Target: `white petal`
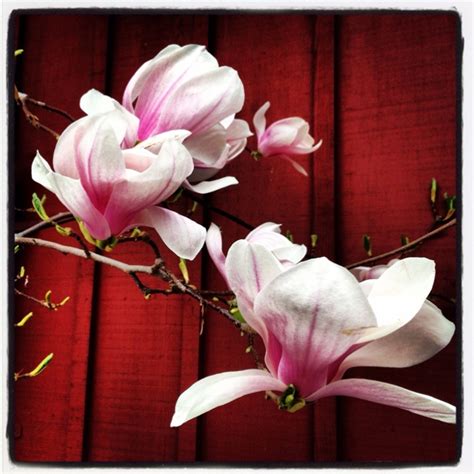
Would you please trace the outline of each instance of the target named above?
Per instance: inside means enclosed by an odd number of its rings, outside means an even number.
[[[196,193],[200,194],[204,194],[211,193],[229,186],[238,184],[238,180],[234,177],[229,176],[210,181],[202,181],[196,184],[191,184],[186,180],[182,186]]]
[[[365,342],[382,337],[394,331],[408,322],[416,315],[424,303],[432,288],[435,276],[435,265],[433,261],[425,258],[406,258],[397,262],[387,269],[378,279],[374,280],[372,288],[368,296],[368,300],[377,318],[377,327],[361,333],[361,338],[359,342]]]
[[[225,280],[227,280],[225,272],[225,263],[226,259],[223,253],[222,248],[222,236],[218,226],[213,223],[212,222],[207,232],[206,240],[206,244],[208,252],[212,260]]]
[[[265,115],[270,106],[270,102],[267,101],[258,109],[253,118],[253,122],[255,129],[257,138],[259,141],[265,130],[266,122]]]
[[[456,423],[456,408],[452,405],[427,395],[422,394],[408,390],[398,386],[382,382],[364,379],[344,379],[330,384],[318,391],[308,398],[310,402],[324,397],[341,395],[348,396],[403,409],[419,415],[434,419],[448,423]]]
[[[450,341],[454,333],[455,327],[453,323],[446,319],[438,308],[427,300],[415,317],[405,325],[388,335],[370,342],[352,353],[343,361],[335,378],[341,378],[345,371],[352,367],[362,366],[369,367],[394,367],[398,368],[409,367],[423,362],[432,357],[446,346]]]
[[[283,391],[287,388],[283,383],[275,379],[265,371],[256,369],[249,369],[240,371],[222,373],[207,377],[197,382],[180,395],[177,401],[174,415],[171,422],[171,427],[177,427],[188,421],[213,409],[228,403],[248,394],[268,390]]]
[[[136,218],[135,225],[144,225],[154,227],[157,232],[167,247],[180,257],[189,260],[193,260],[199,252],[204,244],[206,237],[206,232],[205,228],[190,219],[170,210],[155,206],[140,213]]]

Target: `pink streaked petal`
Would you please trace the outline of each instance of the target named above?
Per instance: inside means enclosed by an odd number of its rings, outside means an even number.
[[[368,343],[351,354],[343,361],[335,378],[341,378],[346,370],[352,367],[362,366],[369,367],[394,367],[398,368],[409,367],[423,362],[432,357],[446,346],[450,341],[454,333],[455,328],[454,324],[445,318],[439,308],[427,300],[413,319],[396,331],[384,337]]]
[[[265,131],[266,125],[266,120],[265,115],[268,110],[271,102],[267,101],[258,109],[253,118],[253,122],[257,138],[259,142]]]
[[[273,123],[265,132],[261,139],[261,143],[259,143],[259,151],[266,156],[274,153],[273,150],[285,149],[285,147],[290,147],[295,139],[298,131],[297,129],[289,125],[276,126]]]
[[[104,212],[113,189],[114,183],[124,175],[125,169],[125,164],[122,157],[122,153],[113,129],[109,127],[105,118],[90,117],[92,122],[97,118],[97,126],[93,129],[83,127],[76,132],[76,165],[79,175],[81,183],[94,205],[99,211]]]
[[[47,163],[38,152],[32,164],[32,179],[42,185],[55,194],[62,203],[75,217],[79,218],[84,222],[92,236],[100,240],[104,240],[111,236],[111,232],[107,222],[104,217],[92,204],[87,194],[82,187],[80,181],[66,176],[61,175],[52,171],[48,163]]]
[[[107,205],[105,213],[114,233],[119,233],[129,226],[138,212],[163,201],[177,190],[192,167],[191,158],[184,146],[174,141],[169,141],[164,143],[158,156],[144,149],[131,149],[123,151],[124,161],[142,163],[147,161],[151,164],[144,171],[139,172],[129,169],[123,178],[114,184],[113,191]]]
[[[125,107],[132,112],[133,110],[133,103],[138,96],[144,97],[140,99],[141,104],[136,103],[136,109],[138,114],[143,118],[144,110],[149,100],[160,100],[160,98],[168,94],[170,89],[174,87],[183,77],[189,69],[196,61],[204,49],[204,46],[192,45],[187,45],[183,47],[176,45],[170,45],[161,51],[152,59],[144,63],[135,73],[127,85],[124,93],[123,102]]]
[[[226,259],[224,254],[222,250],[222,236],[219,227],[212,222],[207,232],[206,241],[206,245],[209,255],[219,271],[223,278],[227,281],[225,270],[225,263]]]
[[[308,177],[308,174],[305,168],[301,165],[295,160],[286,155],[281,155],[281,157],[290,163],[294,168],[297,171],[301,174],[306,177]]]
[[[244,91],[242,83],[237,73],[234,69],[225,66],[220,68],[192,78],[173,91],[160,106],[159,116],[156,124],[144,123],[143,133],[147,134],[152,130],[158,130],[162,131],[177,128],[182,128],[197,133],[208,129],[229,115],[241,110],[244,100]]]
[[[375,317],[357,281],[349,271],[325,258],[316,258],[296,265],[275,278],[256,296],[254,306],[255,316],[280,343],[282,352],[278,368],[278,378],[288,384],[294,383],[304,398],[325,383],[328,368],[357,341],[357,334],[352,334],[352,329],[375,325]]]
[[[191,184],[186,180],[182,186],[198,194],[208,194],[227,187],[238,184],[238,180],[234,177],[229,176],[210,181],[202,181],[196,184]]]
[[[254,369],[231,372],[225,372],[207,377],[197,382],[180,395],[177,401],[173,418],[171,422],[171,427],[177,427],[190,420],[220,406],[224,405],[245,395],[270,390],[279,391],[283,391],[287,388],[283,383],[274,378],[268,373],[262,370]]]
[[[334,382],[319,390],[307,398],[308,401],[314,401],[327,396],[347,396],[361,399],[406,410],[416,414],[448,423],[456,423],[456,408],[450,404],[430,396],[408,390],[398,386],[382,382],[364,379],[346,379]]]
[[[204,244],[206,237],[206,229],[190,219],[170,210],[154,206],[139,213],[135,218],[134,225],[144,225],[154,228],[168,248],[174,252],[179,257],[189,260],[193,260],[199,252]]]
[[[261,319],[256,317],[253,310],[254,301],[258,293],[271,281],[283,271],[283,267],[273,254],[263,246],[256,244],[252,244],[244,240],[239,240],[232,245],[228,252],[225,266],[225,270],[230,287],[236,295],[239,308],[248,324],[261,336],[266,344],[267,338],[267,330]]]

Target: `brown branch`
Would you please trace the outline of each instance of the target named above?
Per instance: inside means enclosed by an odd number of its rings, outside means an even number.
[[[67,119],[72,123],[73,122],[77,120],[71,115],[67,112],[59,108],[50,105],[44,102],[34,99],[27,95],[22,93],[18,92],[18,94],[22,94],[22,98],[23,100],[49,111],[57,114],[62,116]]]
[[[23,230],[16,234],[16,236],[21,237],[25,237],[30,234],[34,232],[38,231],[44,228],[53,226],[54,225],[64,223],[73,220],[74,218],[70,212],[61,212],[44,221],[41,221],[34,225]]]
[[[200,295],[198,291],[181,281],[165,267],[162,259],[156,259],[153,265],[133,265],[108,257],[92,252],[86,253],[83,249],[67,246],[46,240],[15,235],[15,243],[20,244],[37,246],[52,249],[62,253],[92,260],[118,269],[130,275],[141,289],[147,287],[137,282],[137,274],[146,274],[159,277],[170,284],[171,292],[179,292],[188,295],[197,300],[200,304],[211,308],[225,317],[241,330],[247,332],[252,332],[251,328],[246,324],[242,324],[233,318],[229,311]],[[166,294],[163,290],[149,288],[149,291]]]
[[[26,95],[18,92],[18,91],[16,85],[14,90],[15,98],[16,102],[20,105],[25,116],[29,123],[34,127],[38,129],[44,130],[50,134],[58,141],[60,134],[52,129],[44,125],[40,122],[38,117],[31,112],[28,108],[26,104]]]
[[[405,245],[388,252],[366,259],[356,262],[346,266],[347,269],[351,269],[355,267],[364,265],[378,261],[394,255],[401,254],[421,244],[427,240],[434,237],[440,233],[456,224],[456,220],[455,218],[438,227],[432,231]]]

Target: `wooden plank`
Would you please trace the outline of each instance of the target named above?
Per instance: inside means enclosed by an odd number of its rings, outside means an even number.
[[[110,268],[101,268],[101,280],[96,311],[93,371],[94,375],[91,400],[86,459],[92,461],[193,461],[195,454],[195,422],[178,429],[169,427],[176,400],[180,393],[197,379],[199,335],[199,304],[180,295],[170,297],[156,296],[147,302],[129,278]],[[108,88],[105,92],[120,100],[127,82],[142,63],[153,57],[168,44],[207,43],[207,16],[177,15],[120,15],[112,17],[109,50]],[[113,257],[136,262],[152,262],[153,257],[148,249],[139,245],[128,244],[114,250]],[[199,286],[200,258],[189,265],[191,277]],[[166,261],[176,270],[177,258],[161,245],[160,249]],[[184,201],[179,210],[185,212],[190,203]]]
[[[340,207],[338,244],[342,263],[349,263],[364,257],[361,239],[366,232],[372,236],[374,255],[399,246],[402,232],[413,239],[425,233],[432,224],[428,195],[431,177],[436,177],[445,191],[455,194],[456,124],[456,16],[449,14],[437,15],[387,15],[345,16],[340,18],[338,41],[338,92],[337,117],[339,130],[337,159]],[[339,423],[341,461],[453,461],[456,456],[455,427],[394,409],[350,399],[342,399]],[[356,369],[347,375],[379,379],[440,398],[455,403],[456,350],[453,342],[448,348],[428,362],[409,369]],[[443,237],[421,247],[413,254],[433,258],[437,266],[436,292],[448,297],[455,297],[456,268],[455,233],[453,228]],[[453,308],[443,308],[447,317],[454,318]]]
[[[268,124],[281,118],[297,115],[312,121],[312,18],[300,15],[235,15],[216,17],[216,55],[221,63],[234,67],[239,73],[246,89],[246,102],[241,116],[250,122],[257,109],[268,99],[272,104],[267,116]],[[311,408],[292,414],[279,411],[271,401],[265,401],[263,393],[245,397],[215,410],[200,418],[198,436],[200,441],[199,460],[247,462],[309,461],[313,460],[313,416]],[[240,185],[212,194],[211,203],[225,209],[256,225],[269,221],[281,223],[283,232],[290,229],[296,242],[309,243],[311,207],[309,199],[312,181],[296,172],[286,161],[269,158],[257,162],[244,153],[228,166],[223,174],[237,176]],[[248,341],[237,334],[235,328],[218,316],[209,312],[206,317],[206,323],[203,337],[202,376],[229,370],[237,370],[254,367],[255,363],[251,356],[244,353]],[[231,242],[244,237],[249,232],[212,214],[211,219],[222,227],[225,250]],[[223,284],[212,263],[208,264],[207,284],[214,289]],[[297,160],[308,169],[312,157],[305,156]],[[251,139],[249,145],[252,150],[256,147],[255,139]]]
[[[93,268],[91,263],[42,249],[26,249],[18,255],[18,265],[25,265],[29,278],[29,284],[25,289],[20,281],[16,286],[26,293],[41,299],[48,289],[53,290],[53,302],[70,295],[71,300],[56,313],[22,298],[16,298],[15,321],[33,309],[35,316],[23,327],[14,329],[15,345],[15,370],[31,371],[49,352],[54,352],[54,359],[46,371],[36,378],[19,380],[14,386],[15,396],[14,456],[17,461],[81,461],[90,314],[92,299]],[[78,115],[78,101],[83,89],[103,81],[104,75],[106,25],[103,17],[87,16],[26,15],[22,19],[18,46],[26,51],[18,59],[17,82],[21,91]],[[34,190],[43,195],[45,190],[30,180],[31,163],[37,149],[51,162],[55,139],[41,131],[36,130],[19,114],[15,133],[16,153],[15,162],[10,164],[15,170],[16,197],[15,206],[22,208],[31,207],[31,194]],[[42,110],[32,108],[47,125],[59,131],[67,125],[67,121]],[[48,198],[46,205],[50,215],[63,209],[55,197],[46,191]],[[17,216],[16,227],[23,228],[38,218],[22,213]],[[40,237],[64,241],[53,229],[36,234]]]
[[[314,198],[311,231],[318,235],[317,247],[312,251],[314,256],[325,256],[333,260],[336,256],[335,222],[336,214],[336,207],[334,161],[335,128],[334,119],[334,94],[335,90],[334,77],[334,46],[334,16],[329,16],[315,16],[313,68],[314,81],[314,109],[313,128],[316,132],[316,136],[324,141],[321,148],[317,151],[312,172]],[[337,461],[337,412],[336,401],[333,397],[319,400],[314,409],[314,444],[315,461]]]

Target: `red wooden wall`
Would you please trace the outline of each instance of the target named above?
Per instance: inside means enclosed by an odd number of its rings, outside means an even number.
[[[426,232],[432,223],[427,193],[432,176],[450,194],[456,193],[456,43],[460,32],[455,14],[372,14],[362,15],[85,15],[24,14],[15,18],[15,46],[26,50],[16,61],[15,80],[20,90],[80,117],[79,97],[92,86],[119,99],[129,78],[140,65],[169,43],[206,43],[220,62],[237,68],[246,88],[246,102],[241,116],[249,121],[258,107],[270,99],[269,120],[295,115],[304,116],[323,145],[315,155],[298,159],[311,175],[305,179],[284,161],[264,159],[257,162],[244,154],[225,169],[240,180],[240,185],[215,193],[208,201],[256,225],[271,220],[290,230],[296,241],[310,245],[310,233],[319,233],[317,252],[345,265],[364,258],[361,235],[371,234],[375,254],[399,247],[402,232],[413,239]],[[42,249],[27,249],[18,257],[30,276],[26,291],[40,299],[46,290],[53,289],[53,299],[72,298],[60,311],[52,312],[17,297],[15,321],[32,309],[36,314],[24,328],[14,328],[14,369],[32,369],[47,353],[54,352],[54,361],[40,376],[15,382],[12,452],[16,461],[278,462],[351,461],[454,461],[457,457],[456,427],[398,410],[352,399],[327,399],[294,414],[280,412],[260,394],[250,395],[176,429],[168,428],[177,396],[197,378],[220,371],[251,368],[254,360],[245,353],[246,339],[217,314],[206,311],[202,336],[198,303],[182,296],[144,298],[126,275],[115,270]],[[353,375],[384,380],[456,403],[457,350],[455,341],[430,361],[409,369],[352,369]],[[18,112],[15,130],[15,207],[28,208],[32,191],[45,192],[29,179],[29,168],[37,148],[50,160],[55,139],[35,129]],[[440,238],[427,243],[413,253],[437,260],[436,293],[451,299],[456,296],[456,240],[453,228]],[[190,268],[192,282],[205,288],[225,288],[205,253]],[[199,210],[195,216],[207,224],[212,220],[223,227],[226,246],[247,232],[217,215]],[[114,257],[147,263],[152,257],[146,248],[125,244],[114,252]],[[40,118],[54,129],[62,130],[68,122],[39,109]],[[22,229],[32,222],[31,214],[16,212],[15,229]],[[45,203],[50,214],[62,210],[53,195]],[[438,300],[448,318],[455,319],[454,306]],[[39,233],[44,238],[61,239],[52,229]],[[169,264],[177,259],[165,253]]]

